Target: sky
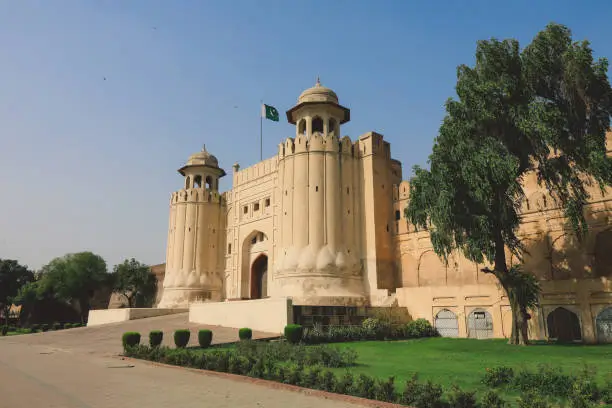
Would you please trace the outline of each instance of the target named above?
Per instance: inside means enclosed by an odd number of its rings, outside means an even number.
[[[430,1],[317,0],[303,1],[203,0],[0,0],[0,258],[14,259],[35,269],[66,253],[93,251],[106,259],[109,268],[129,257],[151,265],[165,262],[170,194],[184,184],[176,170],[204,144],[229,174],[222,180],[221,190],[231,189],[231,166],[236,161],[244,168],[259,161],[260,100],[279,109],[281,122],[265,121],[263,129],[264,158],[275,156],[278,143],[295,133],[284,114],[303,90],[314,85],[317,77],[339,95],[340,103],[351,109],[351,121],[342,127],[342,134],[355,138],[369,131],[380,132],[391,145],[393,157],[403,162],[404,179],[410,177],[412,165],[425,165],[444,113],[444,101],[453,96],[458,64],[473,64],[476,41],[491,38],[517,38],[524,47],[549,21],[570,26],[575,40],[590,39],[596,55],[612,57],[612,42],[609,30],[612,2],[592,0],[579,3],[562,0],[516,1]]]

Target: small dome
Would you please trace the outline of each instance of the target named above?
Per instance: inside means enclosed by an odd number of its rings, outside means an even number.
[[[216,157],[207,151],[204,145],[201,151],[190,156],[187,161],[186,166],[201,166],[218,167],[218,161]]]
[[[338,104],[339,102],[337,95],[334,91],[328,88],[321,85],[319,80],[317,77],[317,81],[314,87],[307,89],[301,93],[298,99],[298,104],[305,102],[332,102]]]

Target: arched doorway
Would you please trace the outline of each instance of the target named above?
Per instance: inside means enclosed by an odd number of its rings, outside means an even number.
[[[458,324],[458,320],[456,314],[449,310],[445,309],[437,313],[434,323],[434,327],[435,327],[442,337],[459,337]]]
[[[597,341],[600,343],[612,343],[612,307],[607,307],[600,312],[596,317],[596,321]]]
[[[580,323],[577,315],[571,311],[563,307],[558,307],[547,316],[548,338],[566,342],[577,341],[582,340]]]
[[[268,258],[265,254],[261,254],[256,258],[251,267],[251,286],[250,295],[251,299],[259,299],[267,297],[267,280],[268,262]]]
[[[488,339],[493,337],[493,326],[492,317],[490,313],[482,309],[478,309],[471,312],[468,317],[468,338],[484,339]]]

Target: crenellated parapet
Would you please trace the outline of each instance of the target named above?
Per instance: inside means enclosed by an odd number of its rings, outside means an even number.
[[[278,159],[276,155],[274,157],[264,160],[252,166],[241,169],[239,167],[235,167],[233,178],[233,182],[234,186],[239,186],[247,183],[254,182],[266,176],[268,176],[277,172]]]
[[[278,159],[282,160],[290,156],[297,154],[313,152],[320,152],[339,153],[343,156],[354,157],[359,157],[359,142],[353,142],[349,136],[345,136],[339,139],[334,132],[326,135],[315,131],[310,138],[303,135],[299,135],[295,138],[288,138],[278,145]]]
[[[221,205],[225,205],[226,202],[223,196],[225,193],[221,194],[217,191],[213,190],[208,190],[204,188],[194,188],[190,189],[181,189],[171,194],[171,204],[190,203],[208,203]]]

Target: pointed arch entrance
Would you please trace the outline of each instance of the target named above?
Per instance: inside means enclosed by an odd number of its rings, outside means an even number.
[[[259,299],[267,297],[268,264],[268,258],[266,254],[261,254],[256,258],[251,267],[250,280],[251,281],[250,294],[251,299]]]
[[[573,312],[563,307],[558,307],[550,313],[549,313],[546,320],[547,324],[549,338],[564,342],[578,341],[582,340],[581,327],[578,316]]]

